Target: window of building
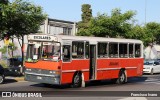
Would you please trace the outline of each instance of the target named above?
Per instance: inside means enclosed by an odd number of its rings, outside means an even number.
[[[108,52],[107,54],[108,48],[108,43],[98,43],[98,57],[100,58],[104,58],[108,57]]]
[[[117,58],[118,56],[118,43],[109,43],[109,57],[113,58]]]
[[[63,28],[63,34],[66,35],[71,35],[72,31],[72,28],[64,27]]]
[[[72,42],[72,58],[77,59],[83,59],[84,57],[84,42],[79,42],[76,41]]]
[[[85,56],[88,60],[89,56],[89,42],[86,42],[85,45]]]
[[[133,49],[134,45],[135,44],[129,44],[129,57],[132,58],[134,57],[134,47]]]
[[[70,51],[71,53],[70,47],[72,46],[68,45],[64,45],[63,48],[63,60],[64,62],[68,62],[72,59],[71,58]]]
[[[72,29],[73,28],[68,28],[68,35],[71,35]]]
[[[141,48],[140,44],[135,44],[135,57],[141,57]]]
[[[127,50],[128,52],[127,45],[128,44],[124,44],[120,43],[119,46],[119,57],[122,58],[127,58],[128,57],[128,53]]]
[[[63,33],[64,35],[68,35],[68,32],[66,27],[63,28]]]

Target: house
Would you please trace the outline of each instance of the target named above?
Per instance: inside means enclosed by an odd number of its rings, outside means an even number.
[[[152,45],[154,46],[149,46],[145,48],[144,53],[145,59],[160,59],[160,45]]]

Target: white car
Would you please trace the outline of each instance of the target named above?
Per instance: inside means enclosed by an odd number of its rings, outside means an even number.
[[[157,61],[145,61],[144,64],[143,73],[147,73],[153,75],[155,73],[160,73],[160,63]]]

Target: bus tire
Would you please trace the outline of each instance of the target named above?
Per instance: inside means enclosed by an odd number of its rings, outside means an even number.
[[[120,70],[118,79],[117,79],[116,83],[119,84],[124,84],[126,81],[126,75],[124,70]]]
[[[83,73],[79,72],[76,72],[74,75],[72,82],[72,87],[75,88],[81,87],[82,83],[82,75],[81,74]]]

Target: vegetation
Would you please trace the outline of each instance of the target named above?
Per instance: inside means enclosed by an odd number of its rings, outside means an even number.
[[[78,35],[91,35],[89,34],[88,34],[87,30],[89,26],[89,21],[91,20],[92,16],[92,12],[91,5],[87,4],[83,4],[82,7],[81,12],[82,10],[82,16],[81,14],[82,22],[81,20],[78,24],[78,30],[79,28]]]
[[[24,0],[14,0],[13,2],[6,4],[1,3],[0,6],[1,10],[0,12],[2,16],[0,25],[3,26],[0,30],[0,39],[4,39],[6,36],[12,38],[14,36],[23,42],[20,43],[21,48],[23,48],[24,40],[24,35],[27,35],[31,33],[36,33],[38,30],[41,24],[46,18],[46,14],[43,14],[42,8]],[[24,56],[23,50],[22,51],[22,60]]]
[[[4,60],[0,60],[0,66],[1,64],[3,68],[8,68],[10,66],[8,66],[6,61]]]
[[[13,56],[11,52],[15,51],[17,49],[17,45],[16,47],[14,43],[9,43],[9,45],[7,46],[2,47],[4,48],[0,48],[0,52],[2,52],[2,54],[8,53],[11,58]],[[8,51],[7,53],[7,49],[8,47]]]
[[[111,15],[111,16],[106,15],[108,14],[98,14],[98,16],[91,19],[88,30],[89,33],[95,36],[102,37],[126,37],[128,32],[132,29],[131,28],[132,24],[129,23],[130,19],[131,21],[132,19],[135,14],[135,12],[131,11],[127,11],[126,13],[122,14],[120,9],[113,9]]]
[[[150,45],[154,44],[152,43],[156,43],[160,44],[160,23],[152,22],[147,23],[144,25],[137,25],[135,22],[137,21],[133,18],[136,14],[136,12],[134,11],[127,11],[123,13],[122,14],[121,9],[116,8],[111,11],[111,15],[109,16],[108,14],[104,13],[103,14],[97,13],[99,14],[95,17],[90,17],[92,16],[87,17],[83,17],[85,13],[83,10],[82,11],[82,22],[81,20],[78,24],[78,31],[77,35],[93,36],[104,37],[122,38],[126,38],[139,39],[143,41],[145,46]],[[85,7],[85,8],[90,9],[91,6],[89,4],[89,7]],[[83,9],[84,9],[84,5],[82,5],[82,9]],[[85,18],[87,18],[89,19],[85,21]],[[91,11],[90,14],[92,13]]]

